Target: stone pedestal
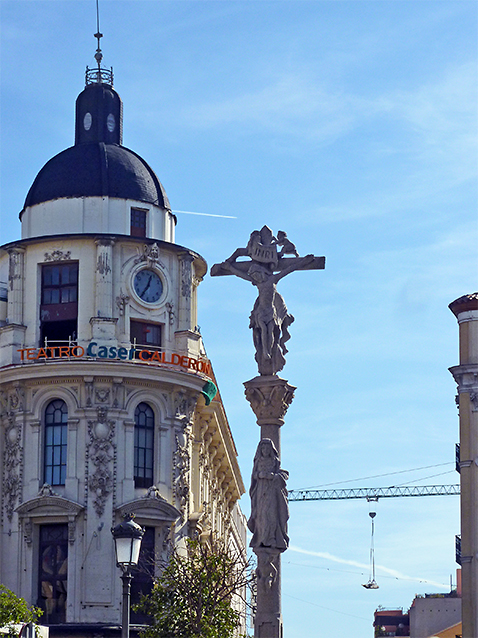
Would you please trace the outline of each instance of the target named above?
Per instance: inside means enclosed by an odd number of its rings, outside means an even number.
[[[283,638],[281,606],[281,553],[287,549],[288,541],[286,534],[281,535],[281,540],[271,541],[269,546],[264,546],[267,540],[254,541],[256,530],[251,545],[257,557],[257,588],[256,611],[254,622],[254,638]],[[245,383],[245,394],[256,416],[257,422],[261,429],[260,441],[271,440],[278,454],[277,465],[280,465],[280,428],[284,423],[285,414],[293,399],[295,388],[276,375],[259,376]],[[277,520],[277,527],[284,527],[284,513],[266,512],[270,505],[269,501],[261,502],[261,498],[267,499],[266,490],[259,490],[257,501],[252,508],[251,519],[256,516],[253,526],[259,526],[259,520],[265,516],[280,516],[281,520]],[[287,478],[287,473],[276,468],[277,480]],[[253,485],[257,480],[257,467],[253,471]],[[287,499],[283,491],[283,501]],[[285,502],[282,507],[287,507]]]

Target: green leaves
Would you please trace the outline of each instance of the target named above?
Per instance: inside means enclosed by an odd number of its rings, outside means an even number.
[[[13,624],[27,623],[31,622],[36,623],[38,619],[43,613],[41,609],[33,606],[29,607],[27,603],[24,599],[17,596],[10,590],[0,583],[0,626],[3,627]]]
[[[236,629],[241,625],[241,611],[245,610],[245,596],[249,578],[245,558],[239,554],[234,555],[227,551],[222,544],[210,544],[188,539],[183,550],[175,549],[161,575],[156,581],[150,594],[144,597],[136,609],[151,615],[153,622],[142,634],[143,638],[232,638]]]

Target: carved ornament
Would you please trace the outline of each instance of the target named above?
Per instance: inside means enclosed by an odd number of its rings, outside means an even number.
[[[279,425],[283,425],[285,416],[289,406],[292,402],[296,388],[278,377],[269,377],[267,380],[262,377],[258,377],[245,383],[245,395],[250,404],[259,425],[272,424]]]
[[[58,249],[56,249],[49,253],[44,253],[44,262],[53,261],[58,261],[71,260],[71,251],[64,252]]]
[[[22,436],[22,425],[15,422],[13,412],[7,417],[7,424],[5,428],[3,471],[3,497],[5,510],[8,520],[12,520],[13,514],[17,501],[21,501],[23,473],[23,447],[21,446]]]
[[[115,432],[115,421],[108,419],[108,408],[100,405],[97,409],[97,420],[88,420],[88,430],[89,440],[86,457],[87,469],[87,486],[94,496],[93,505],[98,517],[102,516],[108,496],[112,493],[114,487],[116,464],[116,446],[114,442]]]

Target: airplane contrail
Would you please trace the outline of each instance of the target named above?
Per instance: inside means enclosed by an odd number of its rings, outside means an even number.
[[[210,214],[198,212],[187,211],[175,210],[170,211],[173,213],[180,213],[193,215],[206,216],[224,218],[232,219],[236,219],[238,218],[234,216],[230,216],[215,214]]]
[[[319,552],[302,549],[291,545],[288,550],[299,553],[314,556],[335,562],[354,566],[366,570],[370,569],[368,565],[352,560],[344,559],[333,555],[327,552]],[[407,576],[393,569],[380,565],[375,565],[376,569],[379,569],[388,574],[398,579],[404,579],[418,582],[422,582],[442,588],[448,589],[449,585],[421,578]]]

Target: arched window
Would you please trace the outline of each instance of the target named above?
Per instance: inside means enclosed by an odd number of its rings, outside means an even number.
[[[154,413],[150,406],[145,403],[141,403],[136,407],[135,414],[134,445],[134,475],[135,487],[149,487],[153,485],[153,467],[154,445]]]
[[[45,436],[44,459],[44,482],[53,485],[64,485],[66,477],[67,449],[67,428],[68,412],[66,404],[63,400],[57,399],[49,403],[45,411]]]

